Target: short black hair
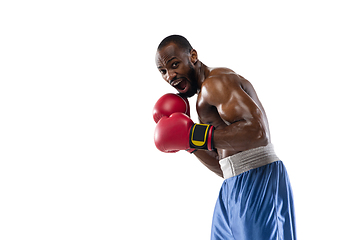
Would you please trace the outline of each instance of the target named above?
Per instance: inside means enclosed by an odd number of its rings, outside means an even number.
[[[171,35],[163,39],[159,45],[157,50],[159,51],[160,50],[164,47],[168,45],[170,43],[174,43],[178,46],[186,51],[190,52],[193,49],[191,45],[188,40],[184,37],[180,35]]]

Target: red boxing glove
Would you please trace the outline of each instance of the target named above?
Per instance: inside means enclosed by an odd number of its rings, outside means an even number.
[[[168,117],[172,114],[176,112],[184,113],[190,117],[190,109],[188,100],[185,98],[183,98],[176,94],[170,93],[168,93],[161,97],[156,103],[153,109],[153,117],[155,122],[157,123],[163,116],[167,116]]]
[[[204,124],[194,124],[192,120],[189,117],[182,113],[174,113],[169,117],[165,116],[161,118],[157,125],[155,129],[155,134],[154,138],[155,144],[158,149],[163,152],[176,152],[180,150],[187,150],[191,148],[196,149],[214,150],[213,143],[213,132],[214,128],[212,125]]]

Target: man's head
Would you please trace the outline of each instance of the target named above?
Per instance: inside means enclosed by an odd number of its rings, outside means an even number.
[[[195,65],[198,60],[197,57],[197,53],[192,47],[186,38],[178,35],[172,35],[167,37],[159,44],[156,55],[156,64],[163,78],[170,84],[180,92],[183,96],[190,97],[194,95],[198,91],[198,86],[195,71]]]
[[[157,50],[159,51],[160,50],[164,47],[168,45],[170,43],[175,43],[177,46],[185,51],[189,52],[193,49],[191,45],[188,40],[184,37],[179,35],[171,35],[163,39],[159,45]]]

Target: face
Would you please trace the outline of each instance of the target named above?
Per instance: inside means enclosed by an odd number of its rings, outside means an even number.
[[[186,97],[190,97],[194,95],[197,91],[197,84],[194,65],[197,59],[196,51],[193,50],[190,54],[181,49],[174,43],[171,43],[159,50],[156,55],[156,62],[158,69],[162,75],[163,79],[176,89],[180,94]],[[194,56],[194,51],[195,53],[196,56]]]

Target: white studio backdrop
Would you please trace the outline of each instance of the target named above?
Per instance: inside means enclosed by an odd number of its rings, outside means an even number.
[[[273,143],[278,156],[285,162],[293,187],[299,239],[356,239],[360,199],[357,193],[359,180],[357,165],[360,159],[357,150],[359,132],[358,93],[360,48],[358,4],[354,1],[303,1],[299,2],[279,1],[180,1],[74,1],[1,1],[0,9],[0,239],[209,239],[212,213],[222,180],[204,167],[192,156],[185,152],[167,154],[159,152],[153,144],[154,123],[151,115],[153,105],[161,95],[175,91],[163,81],[156,68],[154,58],[157,45],[165,37],[172,34],[180,34],[186,37],[198,52],[200,60],[210,67],[229,67],[252,82],[268,115]],[[195,106],[196,98],[191,98],[192,120],[197,121]]]

